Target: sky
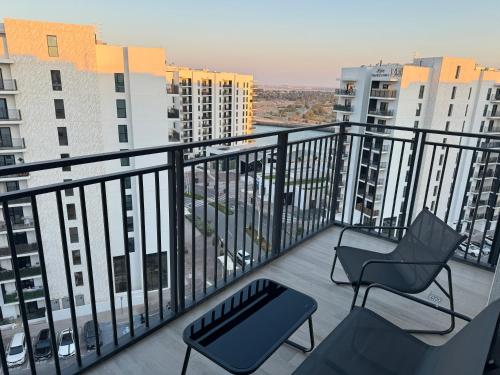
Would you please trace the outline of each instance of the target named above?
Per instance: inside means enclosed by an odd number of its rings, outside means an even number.
[[[280,0],[171,0],[165,1],[131,0],[2,0],[0,19],[7,17],[70,23],[93,24],[98,27],[98,38],[110,44],[162,47],[166,49],[168,63],[192,67],[253,74],[257,84],[335,87],[341,67],[374,64],[380,62],[410,62],[414,56],[441,56],[445,55],[475,58],[480,65],[500,67],[500,30],[497,26],[500,7],[500,0],[421,0],[415,1],[395,0]]]

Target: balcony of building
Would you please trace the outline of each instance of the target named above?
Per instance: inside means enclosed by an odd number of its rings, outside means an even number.
[[[175,108],[169,108],[167,114],[168,118],[179,118],[179,109]]]
[[[487,118],[494,119],[500,119],[500,109],[493,109],[487,113]]]
[[[397,97],[397,90],[385,89],[371,89],[370,96],[372,98],[377,98],[387,100],[395,100]]]
[[[8,138],[6,139],[0,138],[0,153],[3,153],[22,152],[26,150],[26,146],[24,138]]]
[[[167,94],[179,94],[179,85],[175,84],[167,84]]]
[[[334,94],[337,96],[341,96],[352,97],[356,95],[356,90],[353,88],[348,89],[344,89],[338,88],[339,89],[335,89]]]
[[[0,124],[18,123],[22,121],[22,118],[20,110],[11,108],[0,108]]]
[[[343,112],[352,113],[354,110],[353,106],[349,105],[336,104],[335,103],[333,107],[334,111]]]
[[[382,118],[386,118],[388,119],[393,117],[394,116],[394,112],[393,110],[385,109],[369,109],[368,111],[368,115],[370,116]]]
[[[500,102],[500,91],[497,90],[497,92],[492,93],[490,97],[490,101],[493,102]]]
[[[464,200],[465,186],[459,186],[440,175],[443,184],[441,198],[424,194],[431,178],[435,182],[436,174],[428,167],[462,171],[464,176],[472,176],[472,158],[481,156],[473,145],[485,135],[463,133],[461,139],[441,145],[450,155],[444,162],[424,158],[435,146],[433,130],[371,124],[337,123],[213,140],[208,132],[201,134],[206,140],[191,145],[192,131],[184,131],[182,143],[125,152],[131,158],[149,157],[150,166],[107,174],[95,174],[88,168],[89,175],[70,181],[56,182],[0,194],[0,203],[10,206],[13,201],[28,198],[32,201],[33,223],[37,244],[0,248],[0,255],[6,257],[40,249],[40,273],[44,288],[26,288],[21,272],[14,272],[14,285],[21,285],[19,292],[9,289],[4,295],[4,304],[17,306],[24,323],[32,317],[20,302],[45,301],[47,324],[54,322],[57,331],[71,326],[75,332],[82,332],[84,322],[95,321],[102,327],[103,346],[87,352],[83,339],[75,343],[79,351],[72,359],[59,362],[63,373],[81,372],[93,366],[96,373],[180,373],[185,346],[182,337],[183,327],[252,279],[268,277],[310,295],[318,302],[318,310],[313,316],[316,343],[320,342],[348,315],[353,293],[352,288],[334,285],[329,279],[335,245],[342,227],[368,222],[380,225],[410,223],[423,207],[431,206],[431,199],[440,201],[439,217],[468,238],[478,241],[476,224],[469,220],[471,212]],[[474,317],[487,303],[498,255],[495,249],[500,237],[482,240],[484,245],[490,240],[492,251],[486,256],[475,257],[467,252],[457,253],[449,263],[453,273],[456,310]],[[401,327],[438,328],[447,324],[446,316],[399,298],[379,292],[370,299],[369,306]],[[77,248],[69,235],[61,195],[69,188],[79,190],[81,202],[88,202],[79,209],[81,241],[78,247],[96,268],[88,267],[83,279],[95,281],[76,286],[70,250]],[[352,245],[385,252],[394,248],[398,234],[383,231],[358,229],[347,233],[344,239]],[[307,358],[306,354],[284,345],[258,369],[257,374],[289,374]],[[128,251],[127,206],[123,181],[126,176],[137,186],[137,239],[133,254]],[[153,247],[159,236],[168,233],[168,241],[163,240],[169,259],[166,263],[149,269],[148,262],[126,265]],[[60,170],[62,160],[19,166],[8,166],[0,169],[0,175],[11,175],[27,168],[30,172]],[[221,374],[222,370],[200,355],[193,353],[187,373]],[[368,166],[363,165],[363,142],[381,149],[390,144],[384,178],[371,164],[381,169],[380,153],[368,153]],[[440,288],[433,285],[419,296],[431,303],[447,307],[446,299]],[[6,239],[15,244],[18,219],[4,214]],[[398,130],[404,137],[366,135],[367,127]],[[40,325],[20,324],[14,330],[34,339]],[[33,364],[40,372],[58,373],[55,359]],[[124,158],[124,151],[99,155],[91,163],[107,162]],[[47,272],[47,262],[57,256],[65,259],[59,273]],[[209,146],[221,146],[225,152],[215,155],[193,156]],[[73,293],[74,298],[50,293],[53,282]],[[307,327],[301,327],[293,336],[300,343],[307,343]],[[418,336],[431,343],[440,344],[450,336]],[[124,266],[118,269],[110,254],[123,254]],[[64,161],[76,165],[90,163],[85,157],[75,157]],[[57,298],[66,298],[62,309],[51,311]],[[245,260],[237,260],[240,248],[249,253]],[[85,294],[85,304],[77,305],[77,295]],[[498,156],[500,150],[488,149],[490,156]],[[454,179],[468,184],[473,178]],[[50,211],[53,217],[38,218]],[[481,215],[482,211],[474,210],[472,217]],[[311,129],[320,132],[306,137]]]
[[[17,94],[18,90],[17,83],[15,79],[0,79],[0,94],[2,95]]]

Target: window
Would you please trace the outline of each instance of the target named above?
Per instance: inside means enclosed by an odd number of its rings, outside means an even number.
[[[418,103],[417,106],[416,112],[416,116],[420,116],[422,107],[422,103]]]
[[[56,118],[57,119],[65,119],[65,112],[64,103],[63,99],[54,99],[55,114]]]
[[[449,131],[450,121],[446,121],[445,127],[445,131]]]
[[[62,86],[61,75],[60,70],[52,70],[50,71],[51,73],[52,89],[55,91],[62,91]]]
[[[125,201],[126,210],[131,210],[133,209],[132,200],[132,196],[130,195],[126,195],[125,198],[126,198]]]
[[[459,64],[456,69],[455,78],[456,79],[458,79],[460,77],[461,67]]]
[[[441,176],[441,172],[439,169],[436,174],[436,181],[439,181]]]
[[[66,197],[73,196],[74,196],[74,192],[73,188],[68,188],[64,190],[65,194]],[[64,183],[65,182],[73,181],[71,179],[64,179]]]
[[[132,216],[128,216],[127,219],[127,230],[128,232],[132,232],[134,231],[134,227],[133,218]]]
[[[121,166],[125,167],[126,166],[130,166],[130,159],[129,157],[125,157],[120,159]]]
[[[467,103],[464,116],[467,116],[468,111],[468,107],[469,107]]]
[[[7,192],[19,190],[19,182],[17,181],[7,181],[6,184],[6,190]]]
[[[75,286],[82,286],[84,285],[83,280],[83,273],[81,272],[76,272],[74,273],[75,281]]]
[[[455,86],[452,87],[451,99],[455,99],[456,93],[456,91],[457,87]]]
[[[124,73],[114,73],[115,87],[115,92],[125,92],[125,86],[124,77]]]
[[[133,237],[129,238],[128,239],[127,246],[128,252],[135,252],[135,242]]]
[[[68,145],[67,128],[65,127],[59,127],[57,128],[59,144],[61,146],[66,146]]]
[[[419,99],[423,99],[425,87],[424,85],[421,85],[419,91],[419,95],[418,97]]]
[[[468,96],[468,100],[470,100],[471,95],[472,91],[472,87],[470,87],[469,90]]]
[[[158,254],[146,254],[146,266],[147,284],[148,290],[158,289],[159,283],[159,273]],[[168,257],[167,252],[162,252],[160,258],[161,256],[162,272],[162,286],[167,287],[169,282],[168,277]]]
[[[84,296],[83,294],[78,294],[76,295],[75,296],[75,305],[77,306],[81,306],[85,305],[85,301]]]
[[[76,208],[75,204],[67,204],[66,206],[67,212],[67,216],[68,220],[76,220]]]
[[[125,256],[119,256],[113,257],[114,280],[115,282],[115,292],[118,293],[124,292],[127,290],[126,263]]]
[[[47,35],[47,39],[48,53],[49,57],[59,57],[58,50],[57,36],[53,35]]]
[[[435,197],[437,195],[438,187],[439,186],[434,186],[433,191],[433,197]]]
[[[0,155],[0,166],[4,166],[13,165],[15,164],[15,159],[14,155]]]
[[[74,250],[73,249],[72,254],[73,265],[81,265],[81,257],[80,250]]]
[[[487,95],[486,100],[490,100],[492,91],[492,88],[489,88],[487,92]]]
[[[488,109],[488,105],[485,105],[484,109],[483,110],[483,116],[486,116],[487,114]]]
[[[126,189],[130,189],[131,187],[131,177],[125,177],[124,180],[124,188]]]
[[[121,143],[127,143],[128,141],[128,132],[127,125],[118,125],[118,129],[119,141]]]
[[[62,171],[71,171],[71,166],[63,166],[62,169]],[[61,159],[68,158],[70,157],[70,155],[66,153],[60,155],[61,157]]]
[[[125,99],[118,99],[116,100],[117,116],[119,118],[126,118],[126,103]]]
[[[442,166],[443,162],[444,156],[442,153],[439,158],[439,166]]]
[[[417,120],[415,121],[414,122],[414,128],[418,128],[419,124],[419,121]]]
[[[449,116],[451,116],[453,112],[453,104],[449,104],[448,115]]]
[[[77,227],[71,227],[69,228],[70,242],[73,243],[77,243],[79,242],[79,238],[78,229]]]

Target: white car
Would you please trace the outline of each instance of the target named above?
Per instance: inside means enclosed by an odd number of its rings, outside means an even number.
[[[26,346],[25,337],[24,333],[16,333],[12,338],[8,349],[6,359],[8,367],[13,367],[21,365],[25,362],[26,358]]]
[[[75,353],[75,345],[73,335],[73,333],[71,329],[66,329],[62,331],[61,332],[59,336],[58,354],[59,358],[66,358],[74,355]]]
[[[240,249],[240,250],[237,251],[237,263],[240,263],[238,264],[243,265],[243,261],[245,262],[245,266],[246,266],[250,265],[251,261],[251,257],[250,253],[247,252]]]

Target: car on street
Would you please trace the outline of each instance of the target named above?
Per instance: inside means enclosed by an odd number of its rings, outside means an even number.
[[[250,265],[251,261],[251,254],[246,251],[244,251],[241,249],[239,250],[238,250],[236,255],[238,264],[243,265],[243,263],[245,263],[245,267],[246,266]]]
[[[75,345],[73,335],[73,331],[70,329],[66,329],[61,331],[59,335],[58,354],[59,358],[67,358],[73,356],[75,353]]]
[[[26,359],[26,348],[25,333],[15,333],[12,338],[7,351],[6,361],[8,367],[14,367],[22,365]]]
[[[34,348],[34,356],[36,360],[41,360],[50,358],[52,354],[52,350],[50,336],[50,330],[46,328],[41,330],[37,336]]]
[[[85,322],[83,329],[83,334],[87,350],[94,350],[96,347],[96,337],[94,323],[92,320]],[[98,325],[99,342],[99,346],[102,346],[103,342],[102,339],[102,331],[100,327]]]

